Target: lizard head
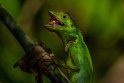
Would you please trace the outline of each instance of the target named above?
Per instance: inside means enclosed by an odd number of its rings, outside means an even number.
[[[48,13],[50,16],[51,17],[48,23],[48,24],[45,25],[45,29],[46,28],[51,31],[57,31],[55,32],[60,31],[65,31],[63,32],[67,31],[67,32],[72,30],[73,20],[72,22],[71,18],[68,13],[62,12],[49,11]]]

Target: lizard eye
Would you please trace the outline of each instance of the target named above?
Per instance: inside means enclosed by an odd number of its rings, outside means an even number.
[[[65,14],[63,17],[64,18],[66,18]]]

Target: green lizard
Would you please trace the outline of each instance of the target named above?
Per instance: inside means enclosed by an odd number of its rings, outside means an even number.
[[[79,71],[74,71],[76,72],[68,70],[67,75],[72,83],[93,83],[93,69],[91,60],[89,52],[87,47],[83,39],[83,37],[79,29],[79,28],[71,18],[69,14],[62,12],[49,11],[49,14],[51,18],[49,21],[49,23],[44,26],[49,30],[54,32],[57,33],[63,42],[63,44],[65,48],[65,54],[66,52],[65,60],[63,62],[67,63],[65,64],[67,65],[71,68],[75,67],[75,66],[79,68]]]

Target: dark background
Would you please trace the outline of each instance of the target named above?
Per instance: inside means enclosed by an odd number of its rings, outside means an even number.
[[[50,10],[59,11],[64,11],[69,12],[78,25],[79,25],[84,37],[84,39],[89,49],[92,58],[94,69],[95,79],[95,83],[124,83],[124,1],[122,0],[0,0],[0,2],[5,8],[15,19],[20,25],[24,32],[28,34],[33,40],[39,42],[43,41],[46,45],[46,46],[50,47],[57,57],[59,57],[63,56],[63,48],[62,43],[57,35],[44,29],[43,25],[47,23],[49,19],[48,11]],[[13,68],[14,63],[20,59],[25,54],[23,49],[1,21],[0,22],[0,83],[35,83],[35,81],[33,75],[31,75],[22,71],[18,68]]]

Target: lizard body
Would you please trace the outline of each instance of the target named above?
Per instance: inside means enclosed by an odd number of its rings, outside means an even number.
[[[76,72],[68,70],[67,75],[72,83],[93,83],[93,71],[92,62],[90,56],[89,51],[83,39],[83,37],[79,29],[79,28],[71,18],[69,14],[62,12],[58,12],[50,11],[49,14],[51,17],[51,18],[48,24],[44,26],[49,30],[52,31],[58,34],[62,41],[65,48],[65,54],[66,52],[65,58],[63,62],[67,63],[65,64],[67,65],[71,68],[75,67],[79,68],[79,71],[74,71]]]

